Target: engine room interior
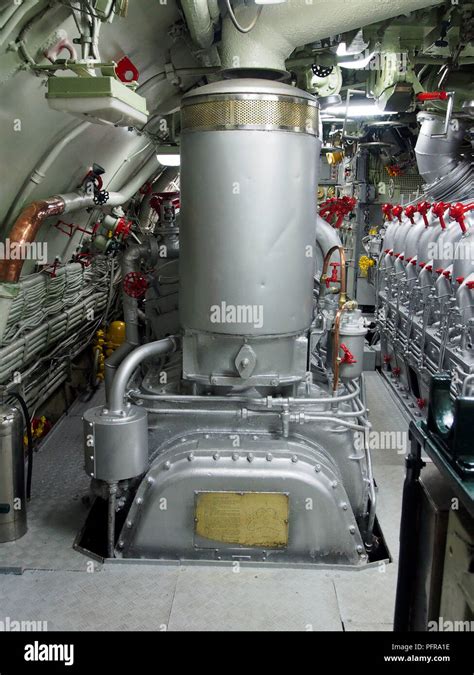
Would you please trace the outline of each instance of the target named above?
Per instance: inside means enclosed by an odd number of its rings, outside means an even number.
[[[0,290],[0,627],[28,620],[60,631],[435,631],[474,630],[474,205],[474,2],[461,0],[0,0],[1,183]]]

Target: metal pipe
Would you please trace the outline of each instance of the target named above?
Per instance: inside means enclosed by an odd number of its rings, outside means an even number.
[[[467,389],[470,384],[474,381],[474,374],[469,374],[466,378],[463,383],[462,390],[462,396],[466,396],[467,394]]]
[[[155,263],[158,256],[158,246],[153,251],[153,244],[156,240],[149,238],[146,243],[140,244],[134,243],[128,246],[122,257],[122,279],[125,279],[127,275],[137,271],[139,260],[144,257],[149,261],[151,266]],[[138,303],[137,298],[128,295],[124,290],[122,293],[122,304],[123,308],[127,342],[136,345],[140,345],[138,321]]]
[[[207,49],[212,45],[214,37],[214,28],[210,14],[207,0],[182,0],[181,4],[186,21],[187,26],[193,41],[197,46],[203,49]]]
[[[212,414],[229,415],[240,417],[242,411],[211,411],[203,409],[159,409],[147,407],[143,409],[152,414],[164,414],[169,415],[173,414],[206,415]],[[327,422],[355,430],[363,431],[366,427],[348,421],[344,419],[340,419],[337,415],[331,416],[330,414],[320,415],[317,414],[311,415],[305,415],[303,422],[311,422],[320,421]],[[255,411],[247,410],[246,414],[254,417],[259,416],[265,416],[271,414],[281,416],[280,411],[265,410]],[[299,416],[297,421],[295,418],[289,421],[300,423]]]
[[[94,205],[94,195],[81,192],[72,192],[33,202],[23,209],[15,222],[9,235],[10,243],[18,245],[33,243],[43,222],[50,216],[73,212]],[[119,192],[111,192],[107,203],[107,207],[122,205],[130,199],[156,170],[159,164],[157,157],[153,154],[133,179]],[[18,282],[25,259],[11,259],[0,261],[0,282]]]
[[[128,392],[135,399],[151,400],[155,401],[198,402],[229,403],[238,402],[256,405],[265,405],[269,408],[276,406],[282,406],[296,404],[332,404],[335,402],[343,402],[351,400],[359,394],[360,390],[359,386],[355,383],[354,390],[348,394],[334,397],[308,398],[286,398],[274,397],[250,398],[241,396],[237,397],[186,395],[165,395],[145,394],[135,391]]]
[[[153,356],[163,356],[177,350],[178,346],[178,336],[172,336],[140,346],[130,353],[122,362],[114,378],[108,399],[108,408],[110,412],[117,413],[125,413],[124,400],[125,391],[129,380],[135,370],[144,360]]]
[[[127,340],[120,345],[105,361],[105,382],[106,398],[109,397],[112,384],[116,371],[125,357],[134,349],[138,347],[138,343],[132,343]]]
[[[289,0],[285,3],[266,5],[258,22],[250,34],[242,34],[234,26],[229,16],[224,17],[222,24],[222,38],[220,48],[221,61],[224,69],[231,68],[270,68],[278,70],[285,70],[285,61],[297,47],[312,43],[319,39],[357,29],[361,26],[378,22],[429,6],[442,3],[443,0],[370,0],[332,0],[330,12],[326,0]],[[240,7],[239,16],[244,21],[249,20],[255,12],[255,7]]]
[[[107,549],[108,557],[111,558],[116,557],[114,556],[115,542],[115,534],[116,512],[116,498],[118,486],[118,482],[112,482],[108,484],[108,516],[107,539]]]
[[[64,213],[66,204],[62,196],[58,195],[47,199],[33,202],[26,207],[21,213],[17,219],[9,235],[10,242],[18,247],[24,246],[34,241],[39,230],[45,219],[51,216]],[[5,259],[0,261],[0,282],[9,282],[14,283],[19,280],[24,261],[25,256],[19,259]]]
[[[323,268],[320,281],[320,287],[327,278],[327,272],[330,260],[334,252],[338,251],[340,258],[341,275],[340,282],[340,291],[339,304],[341,308],[347,300],[346,262],[345,250],[342,245],[340,246],[334,246],[329,249],[325,256],[323,264]]]
[[[58,141],[53,141],[52,147],[42,158],[29,175],[9,209],[5,217],[4,222],[5,227],[9,226],[13,216],[24,204],[36,187],[42,183],[46,176],[46,173],[60,154],[64,148],[68,146],[79,134],[92,124],[89,122],[83,122],[78,125],[77,124],[71,129],[61,136]]]

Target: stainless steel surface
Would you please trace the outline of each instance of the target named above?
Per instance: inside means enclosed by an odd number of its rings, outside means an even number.
[[[396,564],[384,564],[361,571],[285,568],[257,568],[246,563],[196,564],[155,564],[117,560],[110,564],[100,565],[72,549],[72,541],[88,513],[80,498],[87,492],[87,477],[81,472],[82,442],[78,425],[79,417],[88,404],[78,403],[47,438],[36,458],[34,486],[36,498],[31,501],[28,532],[19,542],[0,545],[0,601],[3,615],[15,620],[47,621],[47,629],[92,631],[111,630],[250,630],[283,631],[334,630],[359,631],[364,630],[391,631],[396,580]],[[396,560],[403,475],[403,454],[389,448],[373,453],[379,493],[379,518],[392,553]],[[378,373],[366,375],[368,401],[375,430],[401,432],[408,428]],[[93,403],[100,404],[103,393],[101,389]],[[21,569],[26,568],[24,574],[7,574]]]
[[[317,182],[316,168],[320,142],[314,135],[313,115],[317,113],[316,103],[311,96],[287,85],[261,80],[231,80],[206,86],[187,94],[183,100],[184,129],[181,147],[181,180],[182,198],[180,244],[180,319],[186,334],[184,349],[185,376],[196,381],[218,384],[233,384],[243,379],[252,384],[288,382],[304,378],[303,362],[295,358],[296,340],[311,324],[313,304],[314,248],[315,195]],[[307,128],[302,124],[299,134],[281,128],[283,119],[293,111],[292,105],[308,111]],[[272,357],[271,336],[284,336],[277,360]],[[208,106],[199,119],[189,117],[199,106]],[[240,337],[233,341],[220,339],[220,335]],[[250,353],[239,358],[241,349]],[[211,340],[213,351],[207,351]]]
[[[84,452],[86,473],[91,477],[104,481],[110,482],[124,480],[141,475],[146,471],[148,464],[148,439],[147,412],[136,406],[129,406],[122,416],[106,412],[103,407],[99,406],[88,410],[84,415]]]
[[[176,350],[177,346],[177,339],[172,337],[168,337],[161,340],[149,343],[138,347],[125,357],[116,373],[112,383],[107,403],[109,410],[113,413],[121,413],[125,412],[124,403],[125,390],[129,380],[138,366],[147,358],[164,356]]]
[[[245,336],[296,334],[308,328],[312,317],[312,298],[314,259],[310,254],[314,243],[316,173],[318,141],[310,136],[280,132],[238,131],[195,132],[184,135],[182,145],[182,176],[180,314],[183,328],[218,334],[247,335]],[[237,317],[227,322],[224,304],[231,308],[251,308],[244,322]],[[285,157],[285,162],[278,162],[278,157]]]
[[[27,507],[25,485],[25,461],[23,441],[23,419],[21,411],[15,407],[2,404],[0,406],[0,543],[15,541],[23,536],[27,531]]]
[[[338,467],[328,453],[313,443],[283,439],[276,442],[267,436],[191,433],[157,457],[137,493],[118,541],[117,555],[134,558],[177,559],[253,560],[335,563],[353,565],[366,564],[367,559],[353,511],[346,506],[349,500]],[[289,544],[279,548],[225,544],[221,541],[202,540],[195,535],[195,493],[217,490],[221,492],[276,493],[289,494]],[[234,438],[240,439],[237,447]]]

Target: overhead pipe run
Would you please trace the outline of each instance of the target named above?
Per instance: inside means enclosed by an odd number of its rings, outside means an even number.
[[[16,248],[30,244],[34,241],[40,228],[46,219],[54,215],[64,214],[95,206],[94,195],[77,191],[33,202],[24,208],[15,222],[9,236],[10,246],[16,245]],[[132,198],[139,189],[156,171],[159,165],[156,155],[154,153],[131,181],[118,192],[110,192],[106,206],[111,207],[122,205]],[[7,282],[14,283],[19,280],[25,259],[9,259],[0,261],[0,282]]]
[[[442,3],[445,0],[350,0],[333,0],[329,8],[326,0],[287,0],[285,4],[266,5],[253,29],[245,34],[239,32],[228,15],[223,19],[222,40],[220,51],[223,69],[264,68],[285,71],[285,61],[296,48],[319,39],[335,35],[427,7]],[[241,24],[247,25],[255,16],[255,7],[242,7],[233,10]]]
[[[199,47],[203,49],[208,49],[212,45],[214,37],[214,28],[209,9],[208,0],[181,0],[182,8],[191,37],[194,43]]]

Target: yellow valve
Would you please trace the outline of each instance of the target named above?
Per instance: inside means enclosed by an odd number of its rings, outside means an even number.
[[[370,228],[369,233],[370,236],[376,236],[378,234],[378,230],[377,226],[375,226]]]
[[[107,357],[118,347],[124,342],[125,338],[125,323],[122,321],[113,321],[109,326],[106,336],[106,341]]]
[[[339,151],[337,152],[326,153],[326,158],[329,165],[336,165],[343,161],[344,153]]]
[[[375,265],[375,261],[367,256],[361,256],[361,257],[359,261],[359,268],[363,277],[367,277],[368,274],[368,270]]]
[[[105,380],[105,360],[125,341],[125,323],[122,321],[114,321],[109,326],[107,332],[102,329],[97,330],[93,346],[94,360],[96,372],[96,380]]]

